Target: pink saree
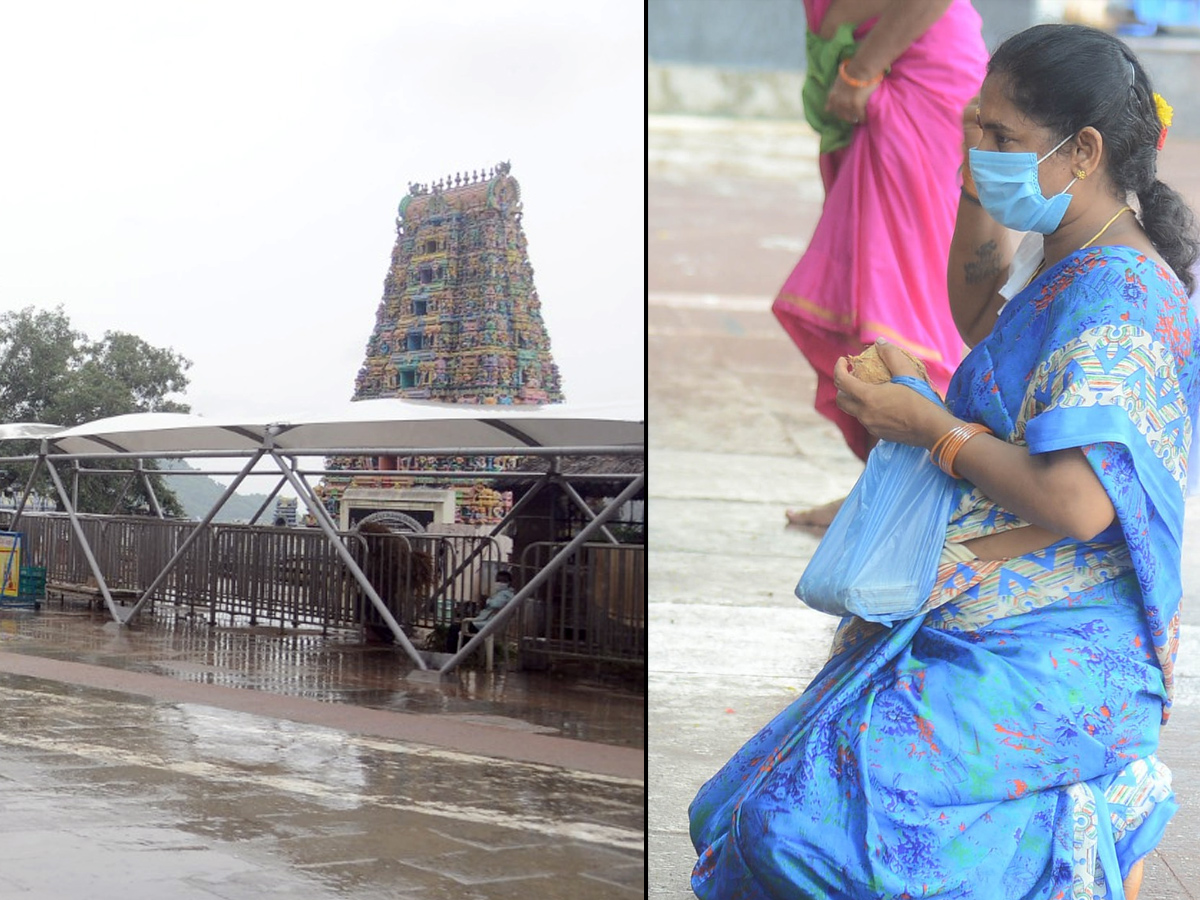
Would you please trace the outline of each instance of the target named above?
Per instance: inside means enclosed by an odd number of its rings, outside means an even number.
[[[773,303],[773,312],[817,373],[816,410],[839,425],[852,451],[865,460],[868,450],[867,433],[857,421],[836,408],[832,372],[838,357],[857,353],[881,336],[925,360],[932,381],[942,394],[965,349],[949,312],[946,282],[947,257],[957,209],[962,138],[962,111],[982,83],[987,59],[979,17],[968,0],[953,0],[946,13],[899,57],[868,102],[866,119],[846,148],[819,157],[826,197],[823,210],[809,245]],[[820,23],[833,0],[804,0],[809,23]],[[860,40],[874,23],[869,20],[854,33]]]

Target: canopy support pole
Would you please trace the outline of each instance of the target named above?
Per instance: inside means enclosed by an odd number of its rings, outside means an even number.
[[[15,510],[10,530],[17,531],[26,503],[33,490],[39,468],[45,461],[48,452],[45,439],[43,440],[38,455],[35,460]]]
[[[136,464],[137,470],[140,476],[143,486],[147,493],[148,498],[156,517],[161,520],[165,518],[163,511],[153,486],[152,480],[146,470],[144,460],[138,459]]]
[[[426,670],[427,666],[422,656],[414,647],[405,633],[339,536],[328,511],[303,478],[295,473],[285,462],[280,453],[273,449],[269,452],[284,475],[312,512],[318,524],[343,562],[386,624],[397,642],[420,670]]]
[[[125,624],[124,620],[117,608],[100,568],[80,523],[75,508],[55,467],[48,457],[45,457],[45,464],[65,509],[81,549],[97,582],[97,586],[112,617],[119,624]]]
[[[525,493],[501,520],[493,527],[487,536],[493,538],[501,534],[515,519],[520,511],[524,509],[541,489],[553,479],[553,472],[545,474],[529,491]],[[445,577],[434,592],[435,599],[462,573],[473,560],[482,555],[483,551],[488,545],[480,542],[454,569],[450,574]]]
[[[559,485],[567,495],[584,514],[591,520],[595,519],[596,515],[565,477],[558,480]],[[599,530],[610,543],[615,544],[620,543],[607,528],[602,525]]]
[[[256,524],[268,508],[270,504],[276,497],[284,485],[287,481],[285,477],[281,477],[276,484],[274,488],[256,511],[249,521],[250,526]]]
[[[470,638],[464,646],[440,667],[439,673],[444,675],[454,669],[488,637],[500,630],[520,606],[552,575],[564,564],[571,554],[601,528],[604,522],[613,516],[624,504],[641,490],[645,483],[645,474],[636,478],[569,542],[493,616],[486,622],[481,630]]]
[[[127,622],[135,617],[156,589],[166,578],[191,546],[233,494],[250,471],[266,451],[260,450],[254,454],[201,521],[195,525],[167,563],[141,595],[130,611],[125,621]]]
[[[134,483],[136,476],[136,472],[129,472],[121,477],[121,489],[108,511],[107,515],[113,517],[117,515],[117,511],[128,492],[130,485]]]

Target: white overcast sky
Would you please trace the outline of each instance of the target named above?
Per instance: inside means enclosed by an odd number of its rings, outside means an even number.
[[[61,305],[75,327],[94,338],[116,329],[173,349],[193,362],[185,401],[201,416],[266,420],[277,414],[337,408],[350,398],[374,320],[395,238],[396,208],[410,184],[509,161],[522,189],[525,229],[536,286],[568,401],[640,400],[644,390],[644,7],[640,0],[420,0],[317,2],[268,0],[0,2],[0,310]]]

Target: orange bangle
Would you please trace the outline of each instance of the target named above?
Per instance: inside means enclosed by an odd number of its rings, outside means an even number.
[[[885,73],[881,73],[868,80],[863,80],[855,79],[847,73],[846,68],[849,58],[841,62],[838,69],[839,77],[846,83],[852,87],[858,88],[871,87],[879,84],[883,79]]]
[[[929,450],[931,464],[938,465],[938,461],[943,449],[954,430],[952,429],[940,437]]]
[[[935,442],[930,451],[930,460],[952,478],[960,478],[954,467],[954,463],[958,454],[966,443],[975,436],[981,434],[993,434],[992,430],[986,426],[976,423],[964,423],[950,430]]]
[[[948,446],[951,442],[957,440],[960,431],[968,427],[971,423],[963,423],[948,431],[939,438],[930,449],[931,462],[937,465],[939,460],[944,452],[944,448]]]
[[[953,470],[953,463],[962,447],[970,437],[977,433],[972,428],[984,426],[973,426],[970,422],[953,428],[939,440],[931,451],[931,460],[944,472],[952,478],[959,478],[958,474]]]

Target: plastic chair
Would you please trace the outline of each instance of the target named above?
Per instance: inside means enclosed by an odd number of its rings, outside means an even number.
[[[488,672],[492,672],[492,663],[496,657],[496,635],[488,635],[484,640],[484,657]],[[458,651],[464,644],[476,635],[466,633],[468,623],[474,625],[476,619],[462,619],[462,628],[458,630]],[[508,661],[508,653],[504,653],[504,659]]]

